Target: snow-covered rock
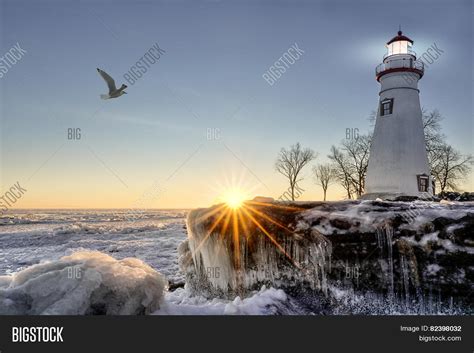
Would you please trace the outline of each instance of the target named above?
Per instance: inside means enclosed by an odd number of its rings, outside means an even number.
[[[92,315],[96,314],[119,315],[129,315],[146,314],[156,311],[160,307],[166,282],[162,275],[140,260],[133,258],[128,258],[117,260],[110,256],[96,251],[75,252],[56,261],[47,262],[32,266],[8,276],[0,276],[0,315]]]
[[[185,274],[188,287],[198,293],[210,297],[218,296],[227,298],[237,296],[241,294],[245,295],[266,285],[270,287],[282,287],[286,284],[303,285],[313,290],[320,289],[326,291],[326,270],[330,244],[325,237],[316,232],[311,232],[303,237],[282,224],[267,217],[256,216],[257,210],[266,208],[266,204],[249,202],[254,210],[244,211],[220,210],[218,205],[210,209],[200,209],[190,212],[187,221],[187,226],[189,237],[178,249],[180,256],[180,267]],[[291,207],[268,204],[272,211],[281,217],[294,215],[295,211],[290,212]],[[237,238],[235,232],[240,232]],[[206,216],[215,212],[213,216]]]
[[[401,312],[435,313],[440,312],[468,312],[472,309],[466,299],[474,287],[474,202],[460,202],[442,203],[422,201],[403,202],[357,201],[334,202],[258,203],[248,202],[242,211],[236,210],[236,216],[221,205],[190,212],[187,219],[188,239],[179,248],[180,266],[186,277],[187,288],[193,293],[208,297],[245,298],[263,285],[283,290],[292,297],[298,297],[298,304],[309,307],[311,312],[366,313],[375,308],[378,313]],[[238,227],[233,225],[235,219]]]

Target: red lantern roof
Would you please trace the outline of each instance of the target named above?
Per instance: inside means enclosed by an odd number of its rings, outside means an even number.
[[[399,41],[407,41],[413,44],[413,40],[403,35],[401,30],[399,30],[397,34],[398,35],[394,37],[386,44],[388,45],[394,42]]]

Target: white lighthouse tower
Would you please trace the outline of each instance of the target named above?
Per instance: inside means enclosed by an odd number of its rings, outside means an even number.
[[[401,196],[430,197],[433,193],[432,180],[429,169],[419,96],[418,82],[424,74],[424,67],[423,62],[416,60],[416,55],[411,49],[413,42],[410,38],[404,36],[401,31],[386,44],[388,50],[383,59],[383,63],[376,67],[376,79],[381,84],[379,104],[369,159],[366,181],[366,194],[361,197],[365,199],[394,199]]]

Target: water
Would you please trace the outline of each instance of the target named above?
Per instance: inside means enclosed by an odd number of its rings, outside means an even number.
[[[185,221],[187,210],[148,210],[131,214],[129,210],[13,210],[0,218],[0,276],[21,270],[29,266],[48,260],[54,260],[78,250],[95,250],[103,252],[119,259],[127,257],[135,257],[142,260],[174,282],[181,282],[185,280],[178,268],[177,255],[177,247],[186,238]]]

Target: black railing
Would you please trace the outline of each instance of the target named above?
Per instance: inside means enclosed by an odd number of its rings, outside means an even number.
[[[424,64],[422,61],[418,60],[403,58],[399,59],[396,59],[388,61],[390,62],[380,64],[376,67],[375,72],[377,76],[381,73],[388,70],[403,68],[414,69],[420,71],[422,74],[424,71]]]

